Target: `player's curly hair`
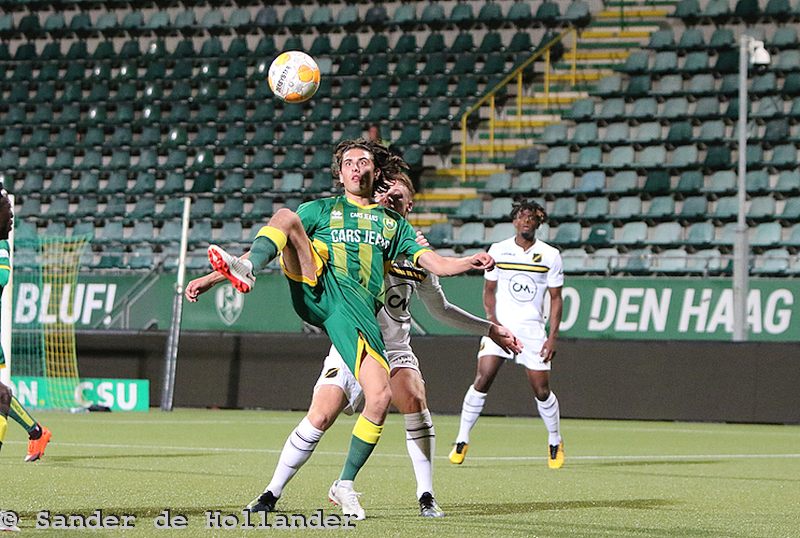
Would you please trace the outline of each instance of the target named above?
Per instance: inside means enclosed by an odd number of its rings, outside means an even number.
[[[386,192],[398,176],[406,172],[409,168],[402,158],[390,152],[387,147],[380,143],[367,140],[363,138],[345,140],[339,143],[334,150],[331,167],[331,173],[334,181],[338,181],[344,153],[351,149],[362,149],[368,151],[372,156],[375,168],[382,172],[377,176],[373,185],[373,194]]]
[[[525,211],[529,211],[533,213],[539,224],[546,222],[548,216],[544,207],[536,201],[521,197],[515,197],[512,206],[512,210],[510,215],[512,219],[516,219],[520,212]]]

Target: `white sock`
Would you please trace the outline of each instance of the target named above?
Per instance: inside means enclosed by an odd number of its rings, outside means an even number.
[[[433,496],[432,473],[432,460],[435,449],[435,432],[429,410],[425,409],[417,413],[404,414],[406,430],[406,443],[408,452],[411,459],[417,483],[417,500],[421,497],[423,493],[430,492]]]
[[[280,497],[285,486],[310,457],[325,431],[318,429],[311,424],[307,417],[303,419],[288,437],[280,455],[279,460],[271,480],[265,491],[270,490],[276,497]]]
[[[539,414],[543,420],[549,434],[548,441],[548,445],[557,445],[561,443],[560,426],[560,417],[559,404],[555,394],[551,391],[549,396],[546,400],[542,401],[535,398]]]
[[[459,432],[456,441],[458,443],[469,443],[469,435],[470,431],[476,422],[483,409],[487,395],[487,393],[482,393],[474,389],[474,386],[471,385],[466,393],[463,401]]]

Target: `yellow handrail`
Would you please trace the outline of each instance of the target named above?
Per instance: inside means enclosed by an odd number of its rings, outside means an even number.
[[[560,42],[568,35],[573,35],[573,52],[571,56],[572,63],[571,67],[572,85],[576,85],[577,41],[577,29],[570,28],[549,41],[544,47],[535,52],[526,60],[499,82],[476,102],[473,106],[466,110],[461,118],[461,180],[465,183],[467,168],[466,158],[467,150],[467,118],[489,100],[490,106],[490,157],[494,157],[495,94],[515,78],[517,85],[517,100],[516,105],[518,130],[522,130],[522,72],[540,57],[545,56],[545,103],[549,105],[550,65],[550,51],[553,46]]]

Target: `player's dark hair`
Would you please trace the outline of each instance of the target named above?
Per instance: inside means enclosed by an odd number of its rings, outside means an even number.
[[[536,201],[530,200],[523,197],[516,197],[512,205],[512,210],[510,215],[512,220],[516,219],[520,212],[525,211],[529,211],[536,216],[539,224],[546,222],[548,216],[544,207]]]
[[[387,191],[396,177],[408,170],[408,166],[402,158],[390,152],[387,147],[380,143],[370,141],[363,138],[351,140],[345,140],[339,143],[334,150],[331,168],[333,179],[338,181],[344,153],[352,149],[362,149],[369,152],[372,156],[375,168],[382,172],[376,177],[373,186],[373,194]]]

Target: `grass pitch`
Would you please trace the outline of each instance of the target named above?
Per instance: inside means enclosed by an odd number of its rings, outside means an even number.
[[[24,533],[61,536],[65,530],[34,530],[38,511],[88,515],[101,508],[104,515],[135,514],[135,529],[125,530],[76,531],[68,535],[225,536],[285,533],[312,535],[331,532],[353,536],[674,536],[787,537],[800,535],[800,426],[783,426],[571,420],[562,420],[567,460],[564,468],[554,472],[546,467],[544,427],[539,419],[482,417],[473,432],[469,454],[463,466],[452,466],[446,458],[458,427],[457,416],[434,416],[438,440],[435,473],[436,498],[448,515],[439,521],[419,518],[412,469],[406,453],[402,417],[391,414],[378,448],[356,481],[368,518],[351,530],[206,530],[206,510],[219,510],[224,514],[236,514],[266,486],[285,438],[304,414],[298,412],[179,410],[172,413],[74,415],[37,412],[37,417],[55,433],[43,462],[23,464],[26,435],[12,422],[0,456],[0,508],[19,512]],[[316,453],[288,486],[277,506],[283,513],[312,515],[316,509],[338,514],[327,502],[327,489],[342,467],[354,418],[343,416],[322,440]],[[152,520],[165,509],[188,518],[187,530],[156,530]]]

